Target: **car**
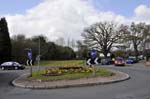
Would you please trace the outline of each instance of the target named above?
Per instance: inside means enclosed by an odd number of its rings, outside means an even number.
[[[137,63],[139,61],[134,57],[130,57],[126,59],[126,63],[129,64]]]
[[[116,58],[116,59],[114,63],[115,66],[125,66],[125,62],[123,58]]]
[[[109,58],[105,58],[101,60],[101,65],[109,65],[113,64],[113,61]]]
[[[16,70],[21,69],[25,69],[25,66],[19,63],[14,61],[9,61],[11,62],[5,62],[0,65],[0,67],[2,70],[9,69],[15,69]]]
[[[139,55],[138,58],[138,60],[144,60],[144,55]]]

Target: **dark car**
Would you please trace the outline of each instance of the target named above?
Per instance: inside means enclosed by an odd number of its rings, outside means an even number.
[[[116,58],[115,63],[114,62],[115,66],[124,66],[125,64],[125,62],[123,58]]]
[[[16,69],[14,70],[22,69],[26,69],[24,68],[26,67],[21,64],[17,62],[12,62],[14,61],[10,62],[5,62],[0,65],[0,67],[2,70],[9,69]]]
[[[126,59],[126,63],[129,64],[137,63],[139,61],[134,57],[130,57]]]
[[[104,65],[109,65],[113,64],[113,61],[109,58],[105,58],[101,60],[101,64]]]

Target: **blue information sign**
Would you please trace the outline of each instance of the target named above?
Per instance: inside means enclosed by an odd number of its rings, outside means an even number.
[[[90,51],[91,55],[91,58],[96,58],[97,56],[97,51],[95,49],[91,49],[91,53]]]
[[[28,54],[28,57],[31,61],[32,57],[32,51],[30,49],[27,54]]]

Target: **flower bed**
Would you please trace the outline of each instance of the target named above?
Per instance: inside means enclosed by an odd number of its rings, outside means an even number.
[[[52,68],[48,68],[45,70],[45,74],[43,75],[48,76],[56,76],[64,74],[77,73],[88,73],[92,72],[92,68],[90,67],[76,66],[69,66],[65,67],[66,66],[62,67],[58,67]]]
[[[87,78],[99,76],[105,77],[112,76],[113,73],[110,71],[106,69],[102,68],[91,67],[83,66],[66,66],[60,67],[56,66],[58,67],[51,67],[47,68],[44,70],[37,72],[33,72],[33,76],[32,77],[28,77],[28,79],[33,80],[40,79],[42,81],[50,81],[71,79]]]

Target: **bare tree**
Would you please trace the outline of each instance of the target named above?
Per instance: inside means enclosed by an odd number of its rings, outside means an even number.
[[[109,53],[111,48],[113,44],[117,42],[122,36],[122,31],[121,33],[120,29],[121,31],[120,26],[116,26],[118,25],[112,22],[101,22],[97,23],[83,30],[85,31],[82,34],[82,35],[84,38],[85,43],[90,47],[94,47],[101,51],[102,51],[103,55],[104,53],[105,58],[107,58],[107,54]]]
[[[141,45],[141,47],[141,51],[142,49],[141,43],[142,45],[142,43],[145,37],[146,34],[148,34],[144,32],[146,31],[145,28],[146,30],[145,25],[146,27],[145,23],[143,23],[135,24],[133,21],[130,26],[129,25],[128,29],[124,30],[125,34],[124,32],[125,36],[124,34],[124,41],[126,42],[130,42],[130,46],[131,44],[132,46],[133,47],[136,58],[137,59],[138,59],[139,49]]]
[[[150,49],[149,47],[150,41],[150,25],[145,25],[145,27],[143,33],[143,38],[142,43],[143,47],[142,45],[143,49],[143,51],[144,53],[146,49]]]

